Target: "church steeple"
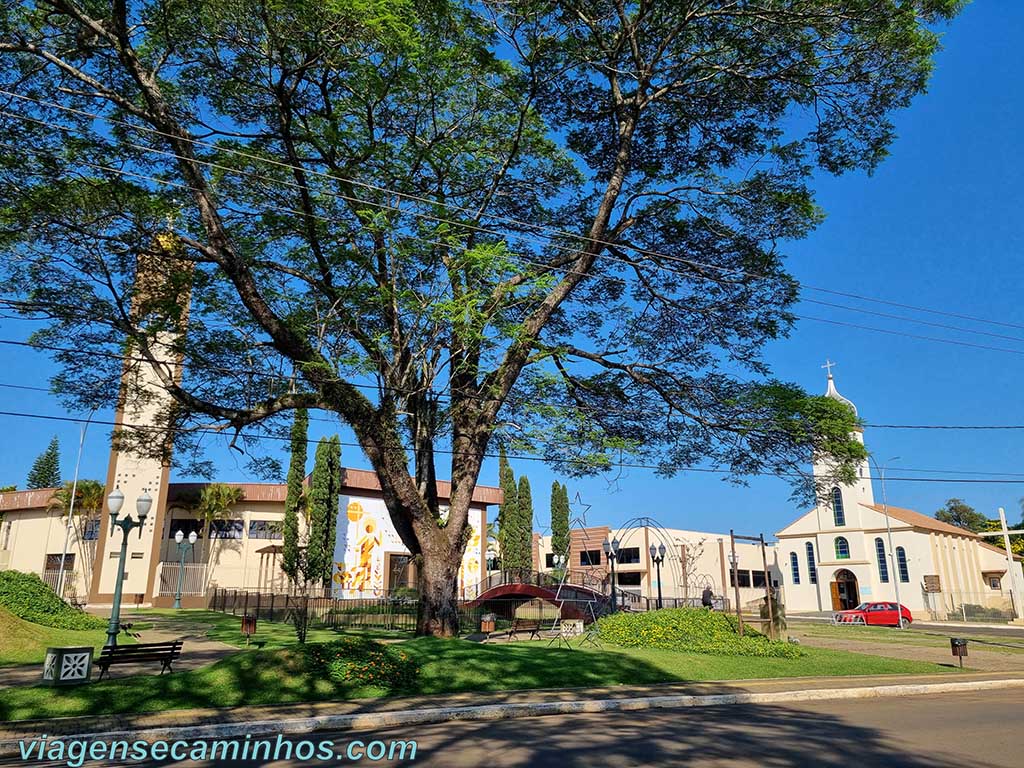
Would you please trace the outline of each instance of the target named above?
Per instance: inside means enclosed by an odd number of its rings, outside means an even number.
[[[855,416],[858,415],[856,407],[853,402],[841,395],[836,388],[834,378],[831,369],[837,364],[826,358],[826,364],[821,367],[827,370],[827,387],[825,396],[838,401],[847,405],[853,410]]]

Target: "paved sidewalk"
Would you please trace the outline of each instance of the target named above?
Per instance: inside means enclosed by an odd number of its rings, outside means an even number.
[[[770,679],[667,684],[644,686],[621,686],[478,693],[308,703],[303,704],[256,706],[225,709],[206,708],[124,715],[55,718],[39,721],[22,721],[0,724],[0,742],[34,737],[46,732],[50,736],[181,727],[185,728],[224,723],[242,724],[251,722],[342,715],[368,715],[378,713],[467,706],[629,699],[657,696],[691,695],[698,696],[744,693],[766,693],[877,686],[899,686],[1008,680],[1024,680],[1024,671],[1002,674],[956,672],[932,675],[890,675]]]

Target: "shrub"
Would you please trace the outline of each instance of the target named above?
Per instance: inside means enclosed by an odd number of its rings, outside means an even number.
[[[378,687],[390,692],[396,692],[412,687],[419,675],[419,668],[406,652],[378,642],[363,638],[343,638],[329,643],[306,645],[303,650],[306,656],[307,669],[310,673],[327,678],[341,688]]]
[[[626,647],[645,647],[715,655],[796,658],[803,655],[803,651],[793,644],[771,641],[759,632],[746,627],[744,637],[739,637],[733,617],[717,612],[694,608],[679,608],[640,613],[620,612],[603,617],[598,622],[598,633],[602,640]]]
[[[101,629],[107,627],[107,621],[99,617],[92,616],[66,603],[47,585],[36,574],[24,573],[16,571],[1,571],[0,576],[0,605],[19,618],[37,624],[64,629],[80,630]]]

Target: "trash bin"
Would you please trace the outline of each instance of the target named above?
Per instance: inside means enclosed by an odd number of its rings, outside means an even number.
[[[950,643],[952,655],[958,658],[961,667],[963,667],[963,657],[968,656],[968,643],[967,639],[961,638],[950,638]]]
[[[493,613],[483,614],[481,618],[480,629],[481,633],[491,633],[495,631],[496,617]]]
[[[242,633],[246,636],[246,645],[248,645],[252,635],[256,633],[257,622],[256,617],[248,614],[246,614],[242,617],[241,626]]]
[[[43,667],[42,682],[47,685],[56,686],[74,685],[89,682],[91,676],[93,649],[90,645],[83,647],[51,647],[47,649]]]

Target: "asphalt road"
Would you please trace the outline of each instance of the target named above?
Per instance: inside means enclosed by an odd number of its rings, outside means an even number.
[[[268,762],[174,761],[160,763],[184,768],[245,765],[266,767],[350,765],[425,766],[444,768],[602,768],[606,766],[666,766],[750,768],[784,768],[791,766],[826,768],[1014,768],[1024,765],[1019,749],[1019,730],[1024,710],[1024,690],[1012,690],[980,693],[805,703],[789,706],[734,706],[520,719],[486,723],[453,723],[370,732],[318,733],[309,738],[331,740],[339,756],[353,739],[417,741],[415,760],[393,760],[300,760]],[[19,761],[18,765],[62,765],[67,763]],[[98,760],[84,765],[105,767],[121,763]]]

